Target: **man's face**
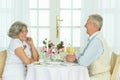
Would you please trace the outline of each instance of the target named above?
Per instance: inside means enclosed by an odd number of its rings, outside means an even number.
[[[94,28],[94,23],[92,23],[90,18],[89,17],[85,25],[85,26],[87,30],[87,32],[90,36],[92,32],[92,31]]]

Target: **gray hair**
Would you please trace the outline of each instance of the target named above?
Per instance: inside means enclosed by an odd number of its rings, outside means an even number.
[[[27,29],[27,25],[21,22],[17,21],[13,23],[10,28],[8,34],[9,37],[14,38],[18,38],[18,34],[22,31],[23,27],[26,27]]]
[[[103,20],[102,16],[101,16],[97,14],[93,14],[88,17],[92,20],[92,22],[96,24],[99,30],[101,30],[103,24]]]

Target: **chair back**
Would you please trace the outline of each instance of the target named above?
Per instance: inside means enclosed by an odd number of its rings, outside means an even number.
[[[112,54],[111,61],[111,80],[116,80],[117,73],[120,66],[120,55],[118,55],[113,52]]]
[[[5,49],[4,51],[0,51],[0,80],[2,77],[2,75],[5,63],[6,59],[6,55],[7,57],[6,53],[7,53]]]

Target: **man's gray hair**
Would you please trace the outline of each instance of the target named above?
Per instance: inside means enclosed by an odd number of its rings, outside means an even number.
[[[103,20],[102,16],[101,16],[97,14],[93,14],[88,17],[92,20],[92,22],[96,24],[99,30],[101,30],[103,24]]]
[[[22,31],[23,27],[26,27],[27,29],[27,25],[21,22],[17,21],[13,23],[10,28],[8,34],[9,37],[14,38],[18,38],[18,34]]]

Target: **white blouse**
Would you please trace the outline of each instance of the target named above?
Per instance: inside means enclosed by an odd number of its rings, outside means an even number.
[[[7,57],[5,66],[4,71],[2,76],[3,80],[25,80],[26,72],[26,66],[23,62],[15,53],[15,49],[21,47],[23,47],[23,49],[25,45],[26,47],[24,50],[26,55],[30,58],[31,57],[31,53],[29,44],[26,42],[25,41],[23,42],[18,39],[11,39],[10,43],[7,50]]]
[[[7,61],[5,61],[9,64],[10,63],[11,64],[12,62],[12,64],[16,63],[23,64],[23,62],[15,53],[15,49],[21,47],[25,48],[23,47],[26,46],[26,48],[24,50],[27,56],[30,57],[31,57],[30,47],[25,41],[23,42],[18,39],[12,39],[10,42],[10,44],[7,50]]]

